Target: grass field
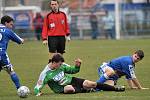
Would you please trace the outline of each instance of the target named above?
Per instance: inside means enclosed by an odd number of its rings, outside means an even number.
[[[121,93],[117,92],[104,92],[90,93],[70,94],[66,95],[62,94],[55,94],[47,87],[43,88],[44,95],[40,97],[37,97],[33,95],[33,91],[34,85],[35,85],[41,70],[44,68],[48,61],[48,52],[47,47],[42,45],[42,42],[34,41],[26,41],[24,45],[20,46],[19,46],[14,43],[10,43],[8,48],[8,52],[11,62],[13,65],[15,70],[19,76],[21,81],[22,85],[25,85],[29,87],[31,91],[31,92],[30,96],[25,100],[150,100],[150,90],[132,90],[128,89],[128,87],[124,79],[124,76],[123,78],[119,80],[119,84],[124,85],[125,85],[127,89],[126,91]],[[77,58],[81,58],[83,61],[80,72],[79,73],[74,75],[83,78],[89,79],[94,81],[98,78],[97,71],[98,66],[104,61],[107,61],[113,58],[124,55],[129,55],[133,53],[135,49],[140,49],[144,50],[145,54],[145,58],[140,62],[137,65],[136,70],[136,74],[140,81],[144,87],[150,87],[149,72],[150,74],[150,39],[135,40],[133,39],[131,40],[77,40],[73,40],[69,43],[67,43],[66,54],[64,54],[65,60],[66,63],[70,64],[74,64],[74,59]],[[0,100],[16,100],[20,99],[17,95],[13,84],[9,77],[5,71],[1,71],[3,72],[0,72]]]

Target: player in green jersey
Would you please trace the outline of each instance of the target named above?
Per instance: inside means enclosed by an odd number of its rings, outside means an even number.
[[[103,84],[91,81],[88,80],[75,77],[73,77],[70,75],[68,74],[74,74],[78,72],[79,72],[81,64],[82,61],[80,59],[76,59],[75,61],[75,65],[73,66],[68,65],[64,63],[64,59],[61,54],[58,53],[54,55],[50,61],[50,62],[45,68],[40,75],[39,79],[36,86],[35,85],[34,92],[36,96],[40,96],[41,94],[41,90],[45,85],[46,84],[56,93],[81,93],[86,91],[87,90],[93,89],[96,88],[107,91],[123,91],[126,89],[123,87],[116,87],[105,84]]]

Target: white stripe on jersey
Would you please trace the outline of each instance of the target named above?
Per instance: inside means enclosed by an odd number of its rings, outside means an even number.
[[[0,24],[0,27],[3,27],[1,28],[5,27],[7,27],[2,24]]]
[[[49,64],[47,65],[46,66],[42,72],[41,72],[36,86],[34,87],[40,89],[42,87],[44,80],[46,76],[46,72],[50,71],[51,69],[50,70],[50,65]],[[69,67],[71,66],[65,63],[62,64]]]
[[[39,89],[42,88],[44,80],[46,76],[46,72],[51,70],[49,66],[49,64],[47,65],[46,66],[42,72],[40,74],[39,78],[35,87],[35,88]]]
[[[131,65],[129,65],[129,69],[132,80],[133,78],[137,78],[136,77],[134,70],[134,67]]]
[[[17,38],[23,42],[23,39],[20,37],[15,33],[14,34]]]
[[[61,64],[69,67],[70,67],[70,65],[64,62]]]
[[[46,66],[42,72],[41,72],[37,83],[38,85],[42,85],[46,75],[46,71],[47,72],[51,70],[49,66],[50,65],[46,65]]]

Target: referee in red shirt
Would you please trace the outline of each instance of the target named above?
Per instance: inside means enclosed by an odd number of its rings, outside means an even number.
[[[45,16],[43,25],[42,34],[43,44],[47,45],[48,44],[49,51],[50,55],[50,59],[52,57],[53,53],[61,53],[61,54],[65,53],[65,45],[66,39],[69,40],[71,39],[69,37],[70,33],[69,26],[67,21],[67,17],[65,13],[60,11],[59,10],[59,4],[58,0],[51,0],[50,2],[51,12],[49,13]],[[68,38],[65,38],[66,37]]]

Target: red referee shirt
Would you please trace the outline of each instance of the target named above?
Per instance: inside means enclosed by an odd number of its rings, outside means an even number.
[[[47,15],[44,19],[42,34],[42,39],[45,40],[46,40],[48,36],[65,36],[70,34],[69,26],[67,20],[66,14],[63,12],[60,11],[57,13],[52,12],[48,14]]]

